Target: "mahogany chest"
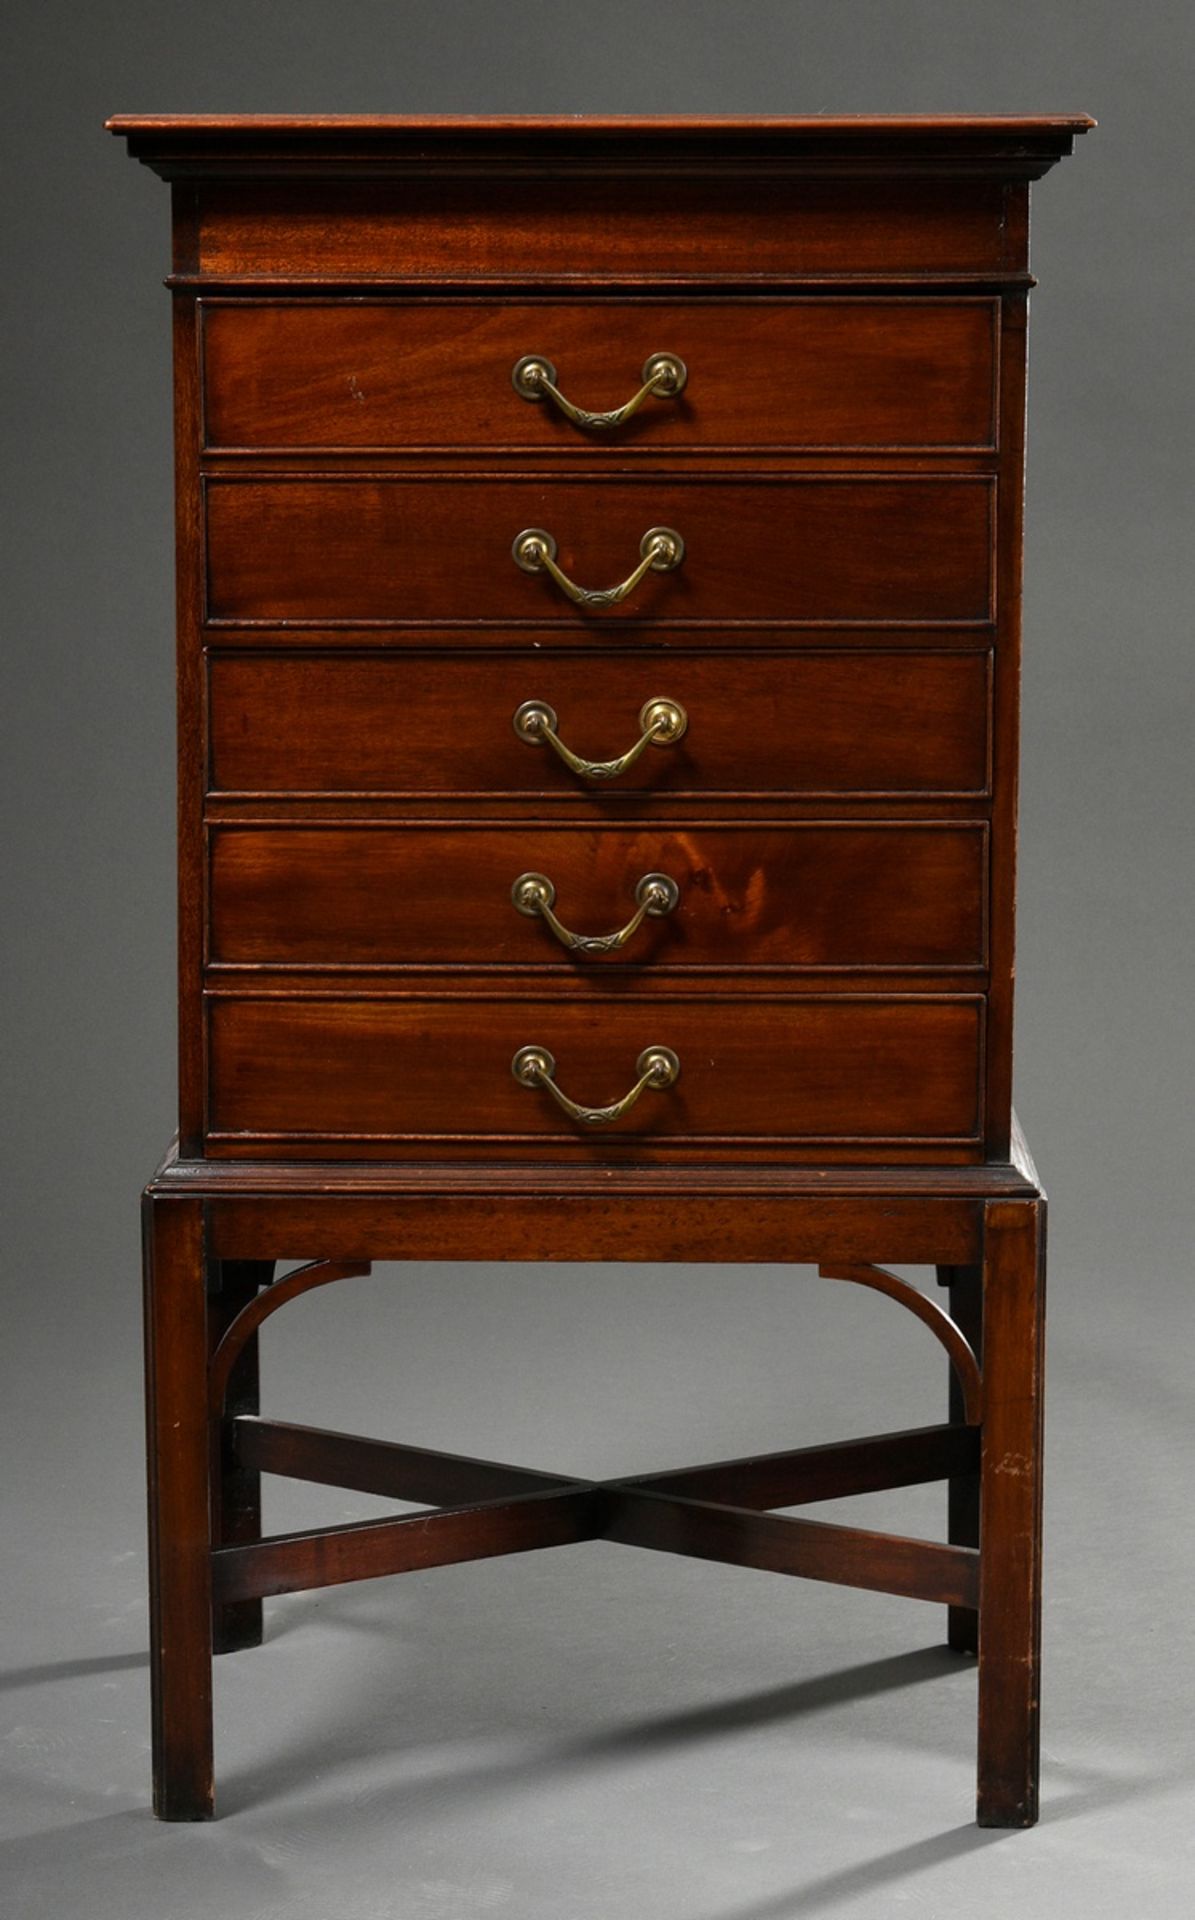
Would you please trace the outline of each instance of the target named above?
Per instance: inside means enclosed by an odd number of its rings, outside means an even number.
[[[1082,118],[726,121],[134,118],[109,123],[172,188],[177,476],[180,841],[180,1162],[249,1181],[248,1169],[348,1166],[426,1194],[451,1177],[551,1183],[675,1168],[681,1211],[744,1169],[776,1183],[803,1168],[904,1172],[999,1169],[1017,1194],[1036,1191],[1013,1169],[1011,1075],[1029,188],[1091,123]]]

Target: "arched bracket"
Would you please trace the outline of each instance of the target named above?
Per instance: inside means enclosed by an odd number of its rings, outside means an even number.
[[[818,1271],[821,1278],[851,1282],[883,1293],[905,1307],[925,1324],[946,1351],[960,1388],[966,1425],[980,1425],[982,1418],[982,1379],[976,1355],[957,1325],[943,1309],[912,1285],[883,1268],[860,1264],[834,1267],[819,1264]]]
[[[337,1280],[370,1275],[372,1262],[337,1262],[318,1260],[283,1274],[263,1289],[233,1319],[212,1355],[209,1374],[209,1403],[213,1417],[220,1417],[232,1368],[246,1343],[268,1317],[301,1294]]]

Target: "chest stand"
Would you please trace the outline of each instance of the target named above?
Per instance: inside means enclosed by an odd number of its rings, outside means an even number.
[[[260,1642],[263,1598],[391,1573],[598,1539],[923,1599],[946,1607],[948,1644],[978,1657],[978,1824],[1027,1827],[1037,1818],[1045,1199],[1021,1143],[1011,1165],[920,1169],[451,1167],[342,1166],[166,1160],[145,1192],[144,1220],[155,1809],[163,1819],[200,1820],[214,1813],[211,1655]],[[651,1246],[653,1259],[814,1264],[824,1280],[869,1287],[918,1316],[949,1359],[949,1420],[915,1430],[602,1482],[271,1421],[258,1409],[257,1334],[265,1319],[305,1291],[367,1272],[371,1260],[493,1258],[497,1246],[524,1260],[617,1260],[629,1245]],[[421,1513],[262,1537],[259,1491],[263,1472],[420,1503]],[[942,1479],[949,1490],[945,1544],[779,1514],[777,1509]],[[935,1267],[950,1311],[875,1262]],[[277,1270],[282,1249],[308,1248],[310,1263]]]

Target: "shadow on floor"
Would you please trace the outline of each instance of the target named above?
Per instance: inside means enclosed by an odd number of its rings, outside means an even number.
[[[716,1920],[793,1920],[798,1913],[803,1917],[828,1910],[847,1901],[890,1890],[899,1881],[1018,1837],[1014,1832],[982,1830],[966,1824],[832,1872],[765,1899],[719,1913]]]
[[[934,1646],[848,1667],[835,1672],[732,1699],[626,1723],[545,1746],[535,1753],[513,1757],[506,1745],[493,1761],[432,1770],[420,1780],[404,1779],[394,1790],[407,1812],[422,1796],[442,1800],[446,1792],[468,1794],[532,1789],[537,1782],[607,1761],[670,1751],[787,1721],[965,1671],[958,1655],[943,1647]],[[295,1789],[317,1769],[325,1786],[332,1783],[338,1763],[356,1777],[370,1741],[342,1695],[335,1701],[340,1732],[323,1724],[312,1727],[305,1741],[253,1768],[225,1772],[220,1783],[220,1806],[224,1813],[255,1810]],[[397,1763],[402,1759],[401,1715],[382,1713],[376,1721]],[[379,1704],[375,1690],[369,1698],[375,1717]]]
[[[145,1650],[53,1662],[0,1672],[0,1693],[47,1684],[139,1669],[148,1666],[148,1654]]]

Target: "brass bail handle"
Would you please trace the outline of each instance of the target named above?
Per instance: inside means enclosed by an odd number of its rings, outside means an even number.
[[[589,958],[621,951],[633,937],[647,917],[660,918],[673,912],[679,901],[679,888],[674,879],[663,873],[649,873],[642,876],[635,888],[636,912],[622,928],[605,935],[584,935],[573,932],[562,923],[553,910],[556,897],[556,886],[546,875],[528,871],[517,878],[511,889],[511,901],[520,913],[533,918],[542,918],[558,941],[569,951]]]
[[[512,556],[519,569],[532,574],[547,573],[573,603],[587,610],[601,610],[621,604],[638,585],[648,571],[669,572],[679,568],[684,558],[685,545],[680,533],[668,527],[654,527],[645,532],[640,542],[640,563],[619,585],[606,589],[586,589],[573,582],[556,564],[557,542],[551,533],[541,528],[527,528],[517,535],[512,545]]]
[[[555,1057],[544,1047],[534,1044],[521,1047],[512,1058],[511,1069],[516,1081],[528,1088],[542,1087],[571,1119],[586,1126],[606,1126],[615,1124],[628,1113],[647,1089],[664,1090],[675,1083],[680,1073],[680,1059],[670,1048],[656,1045],[648,1046],[638,1056],[635,1067],[638,1078],[630,1090],[618,1102],[602,1107],[587,1107],[573,1101],[555,1084]]]
[[[525,400],[539,403],[548,397],[571,422],[587,430],[605,431],[617,428],[634,415],[648,398],[675,399],[687,383],[688,372],[684,361],[677,354],[655,353],[648,357],[641,371],[642,384],[637,393],[620,407],[606,411],[592,411],[578,407],[567,399],[557,384],[556,366],[543,354],[526,354],[515,363],[511,377],[515,391]]]
[[[649,746],[661,748],[673,745],[684,736],[688,725],[688,715],[680,703],[666,696],[658,696],[646,701],[639,711],[638,721],[641,731],[639,739],[621,755],[606,761],[588,760],[571,750],[559,735],[557,713],[546,701],[531,699],[523,702],[513,716],[513,730],[522,741],[536,745],[547,743],[563,763],[576,775],[592,781],[613,780],[632,768]]]

